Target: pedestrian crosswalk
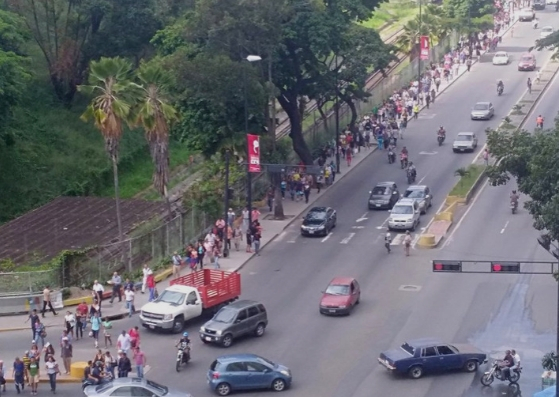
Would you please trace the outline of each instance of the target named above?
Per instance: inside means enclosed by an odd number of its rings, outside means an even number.
[[[353,232],[340,232],[334,231],[325,236],[301,236],[299,232],[293,231],[284,231],[277,237],[275,241],[278,242],[290,244],[340,244],[348,245],[353,243],[356,236],[365,231],[356,230]],[[391,233],[392,237],[391,246],[403,245],[405,236],[405,233]],[[385,233],[381,232],[369,233],[372,243],[376,243],[383,245]]]

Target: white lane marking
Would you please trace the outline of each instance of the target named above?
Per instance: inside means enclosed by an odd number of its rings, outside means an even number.
[[[350,240],[354,237],[356,233],[350,233],[348,237],[345,238],[339,243],[344,244],[348,244]]]
[[[369,214],[369,212],[365,212],[359,219],[363,219],[363,218],[367,219],[366,218]]]
[[[392,241],[390,245],[392,245],[394,246],[403,244],[403,241],[405,237],[405,234],[397,234]]]
[[[283,239],[287,234],[287,232],[286,231],[282,231],[276,238],[276,242],[282,241]]]
[[[321,240],[322,243],[327,241],[333,234],[333,232],[331,232]]]
[[[435,151],[431,152],[422,151],[418,153],[420,154],[418,155],[435,155],[439,152]]]
[[[390,218],[389,217],[385,219],[381,225],[376,227],[379,231],[380,230],[386,227],[386,225]]]
[[[427,175],[425,175],[424,177],[423,175],[423,179],[422,177],[417,184],[420,185],[421,185],[424,180],[425,179]]]
[[[363,229],[366,227],[364,226],[353,226],[352,229]]]
[[[358,219],[357,218],[356,222],[359,223],[368,219],[367,217],[362,217]]]
[[[286,243],[296,243],[296,241],[294,240],[288,240],[290,241],[286,241]]]
[[[453,239],[453,237],[455,233],[459,228],[464,220],[467,216],[470,211],[474,206],[474,205],[479,198],[481,194],[489,184],[489,183],[485,182],[479,191],[473,199],[468,205],[467,209],[446,240],[443,244],[440,249],[442,249],[446,247]]]
[[[509,223],[509,221],[507,221],[502,229],[500,233],[503,234]]]

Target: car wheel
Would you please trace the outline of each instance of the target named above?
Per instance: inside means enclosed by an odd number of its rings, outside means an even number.
[[[466,362],[464,366],[464,370],[467,372],[474,372],[477,370],[478,366],[478,362],[474,360],[470,360]]]
[[[453,149],[453,152],[455,153],[459,152],[457,150]]]
[[[222,396],[226,396],[230,394],[231,392],[231,386],[227,383],[222,383],[218,384],[215,390],[218,395]]]
[[[421,366],[417,365],[412,367],[411,367],[408,372],[409,376],[414,379],[418,379],[422,377],[423,373],[423,369]]]
[[[231,346],[233,343],[233,338],[231,334],[226,334],[223,338],[221,343],[223,347],[227,348]]]
[[[410,231],[414,232],[416,230],[416,226],[417,224],[415,221],[410,229]]]
[[[273,391],[280,392],[285,390],[286,388],[286,382],[282,379],[278,378],[273,381],[271,387]]]
[[[260,337],[264,335],[265,330],[265,326],[263,323],[259,323],[255,329],[254,334],[256,335],[254,336]]]
[[[360,301],[360,293],[356,301],[356,305],[359,305]]]
[[[182,331],[184,327],[184,318],[180,316],[179,316],[174,319],[174,320],[171,331],[173,332],[171,333],[178,333]]]

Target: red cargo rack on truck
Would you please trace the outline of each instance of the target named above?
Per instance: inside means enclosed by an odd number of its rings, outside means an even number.
[[[183,285],[197,288],[202,299],[202,305],[204,309],[208,309],[217,305],[237,299],[240,295],[241,291],[240,274],[236,272],[230,272],[213,269],[204,269],[202,270],[193,272],[187,275],[171,280],[170,285]]]

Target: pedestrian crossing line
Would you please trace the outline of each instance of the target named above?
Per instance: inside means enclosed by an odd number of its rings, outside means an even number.
[[[350,233],[349,236],[340,241],[340,244],[348,244],[351,239],[357,234],[355,233]]]
[[[393,239],[391,242],[392,247],[393,246],[398,245],[402,245],[404,242],[405,234],[397,234]]]

